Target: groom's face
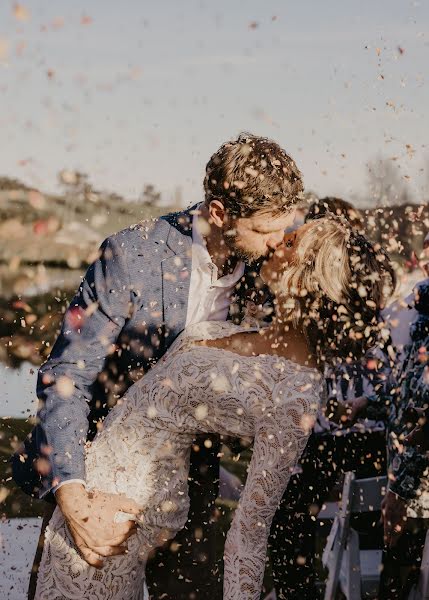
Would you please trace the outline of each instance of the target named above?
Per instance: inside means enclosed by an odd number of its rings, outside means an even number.
[[[238,258],[246,262],[250,263],[267,256],[277,248],[282,242],[285,234],[285,230],[292,226],[295,218],[295,210],[292,208],[290,212],[279,215],[274,215],[268,212],[258,212],[251,216],[245,217],[226,217],[223,228],[223,235],[225,242]]]

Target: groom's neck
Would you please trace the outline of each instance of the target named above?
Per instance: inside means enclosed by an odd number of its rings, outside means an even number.
[[[214,264],[218,267],[219,277],[233,271],[237,263],[237,259],[234,255],[232,251],[225,242],[222,230],[210,222],[209,213],[207,208],[204,204],[200,210],[200,218],[204,220],[208,225],[207,233],[203,235],[206,245],[208,251]]]

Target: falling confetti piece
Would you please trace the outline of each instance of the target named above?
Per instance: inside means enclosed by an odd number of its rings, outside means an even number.
[[[51,23],[51,28],[55,30],[60,29],[64,26],[65,22],[64,18],[62,17],[56,17]]]
[[[0,61],[7,59],[9,50],[9,45],[7,40],[0,38]]]
[[[255,21],[251,22],[250,22],[248,27],[253,30],[258,28],[259,27],[259,23]]]
[[[23,310],[26,312],[30,313],[32,312],[32,308],[25,302],[22,300],[17,300],[12,303],[12,307],[16,310]]]
[[[49,461],[45,458],[38,458],[35,462],[35,468],[38,473],[42,476],[48,476],[51,471],[51,466]]]
[[[15,18],[20,21],[25,21],[29,20],[30,16],[30,14],[28,10],[24,5],[16,3],[13,7],[13,13]]]
[[[147,410],[147,417],[151,419],[156,418],[157,414],[157,410],[156,407],[152,406],[149,406]]]
[[[195,418],[198,420],[202,420],[206,418],[208,414],[208,409],[207,405],[203,404],[199,404],[195,410]]]
[[[69,377],[65,376],[60,376],[56,383],[56,387],[59,394],[61,396],[64,398],[68,398],[72,396],[74,390],[74,386],[73,382]]]
[[[301,418],[301,427],[305,430],[303,431],[309,432],[313,428],[315,421],[315,419],[313,415],[308,414],[304,414]]]
[[[87,15],[82,15],[81,19],[80,21],[81,25],[88,25],[92,24],[93,20],[92,17],[91,17]]]
[[[37,210],[42,210],[45,208],[46,204],[46,199],[44,195],[39,192],[31,189],[28,195],[28,201],[31,206]]]
[[[142,69],[138,67],[136,67],[131,69],[129,76],[131,80],[135,81],[141,78],[141,77],[143,73]]]
[[[23,41],[21,41],[17,43],[15,51],[17,56],[21,57],[23,54],[27,46],[27,43]]]
[[[377,368],[377,361],[374,359],[369,359],[366,364],[367,369],[372,371],[373,370],[375,371]]]
[[[73,185],[77,183],[77,176],[76,172],[70,170],[64,169],[62,170],[61,170],[59,174],[59,178],[61,183]]]
[[[412,158],[414,156],[415,152],[415,151],[411,144],[406,144],[406,150],[409,157]]]
[[[74,306],[69,309],[67,317],[68,317],[67,322],[70,327],[74,330],[79,330],[85,322],[86,318],[85,310],[78,306]]]
[[[10,490],[3,486],[1,486],[0,489],[0,504],[4,502],[10,493]]]

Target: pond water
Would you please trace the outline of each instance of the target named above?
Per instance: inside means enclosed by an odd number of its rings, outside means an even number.
[[[7,600],[25,600],[30,576],[31,568],[36,549],[41,527],[42,520],[37,518],[30,519],[13,519],[0,522],[0,598]]]
[[[4,417],[27,418],[36,414],[37,406],[36,388],[37,372],[37,368],[29,363],[25,362],[18,369],[12,368],[0,363],[0,387],[1,391],[0,402],[0,417]]]

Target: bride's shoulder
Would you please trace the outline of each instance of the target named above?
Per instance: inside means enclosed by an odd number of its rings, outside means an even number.
[[[236,331],[237,326],[230,322],[210,321],[204,321],[187,326],[177,337],[168,349],[168,354],[170,358],[188,349],[193,346],[195,342],[216,339],[229,336]]]
[[[216,339],[229,336],[240,331],[244,328],[229,321],[205,321],[188,326],[184,331],[182,336],[185,338],[195,340],[205,340]]]

